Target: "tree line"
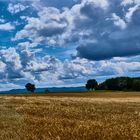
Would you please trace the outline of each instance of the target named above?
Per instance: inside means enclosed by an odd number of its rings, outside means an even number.
[[[96,80],[94,79],[92,79],[88,80],[85,86],[87,90],[111,90],[126,91],[140,91],[140,77],[135,78],[125,77],[115,77],[117,78],[112,78],[108,79],[103,82],[98,84]]]
[[[117,78],[112,78],[108,79],[101,83],[99,83],[94,79],[92,79],[88,80],[85,86],[87,90],[110,90],[125,91],[140,91],[140,77],[135,78],[125,77],[115,77]],[[28,82],[25,86],[26,89],[31,92],[34,92],[36,88],[34,84],[29,83]],[[47,88],[45,91],[45,92],[49,92]]]

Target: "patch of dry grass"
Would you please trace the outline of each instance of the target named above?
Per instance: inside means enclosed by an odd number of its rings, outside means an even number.
[[[7,140],[11,139],[18,140],[130,140],[140,140],[140,95],[137,93],[126,93],[126,96],[122,93],[115,93],[118,95],[112,95],[111,93],[107,93],[106,95],[98,93],[97,94],[85,96],[85,93],[80,93],[80,95],[76,95],[76,97],[70,97],[56,96],[56,95],[52,97],[43,95],[37,96],[33,95],[27,96],[17,96],[19,95],[9,96],[10,95],[0,97],[0,140]]]

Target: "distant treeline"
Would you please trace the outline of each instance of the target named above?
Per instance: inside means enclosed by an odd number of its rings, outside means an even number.
[[[114,78],[108,79],[103,82],[99,84],[97,82],[95,79],[88,80],[86,86],[86,87],[89,91],[90,89],[101,90],[112,90],[127,91],[140,91],[140,77],[136,78],[124,77],[118,77]]]

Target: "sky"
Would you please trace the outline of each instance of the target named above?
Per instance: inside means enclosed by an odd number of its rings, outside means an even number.
[[[7,90],[17,88],[24,88],[25,84],[29,82],[33,83],[38,87],[48,87],[71,86],[83,86],[88,79],[95,79],[99,82],[101,82],[108,78],[119,76],[127,76],[136,77],[140,76],[140,0],[0,0],[0,90]]]

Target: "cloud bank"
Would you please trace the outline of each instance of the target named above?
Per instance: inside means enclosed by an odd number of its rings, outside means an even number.
[[[26,82],[34,82],[41,86],[54,86],[78,84],[83,84],[88,78],[96,78],[99,82],[109,77],[116,76],[140,76],[140,20],[140,0],[113,0],[115,1],[107,0],[67,0],[69,1],[61,0],[46,0],[26,1],[22,1],[11,1],[7,4],[7,8],[0,19],[0,31],[4,39],[11,35],[7,42],[5,40],[0,45],[0,80],[1,88],[17,86],[17,88],[24,86]],[[5,16],[4,13],[8,12],[9,13]]]
[[[136,55],[140,55],[140,31],[139,26],[140,22],[140,12],[139,1],[126,1],[122,0],[116,1],[110,1],[104,0],[100,1],[88,0],[84,0],[80,3],[75,5],[70,8],[66,8],[62,10],[55,7],[43,7],[38,13],[38,17],[28,17],[27,20],[28,24],[20,31],[16,35],[16,39],[27,38],[39,44],[48,44],[53,45],[66,46],[70,43],[75,43],[77,46],[77,56],[80,57],[92,60],[98,60],[109,59],[114,57],[118,57]]]

